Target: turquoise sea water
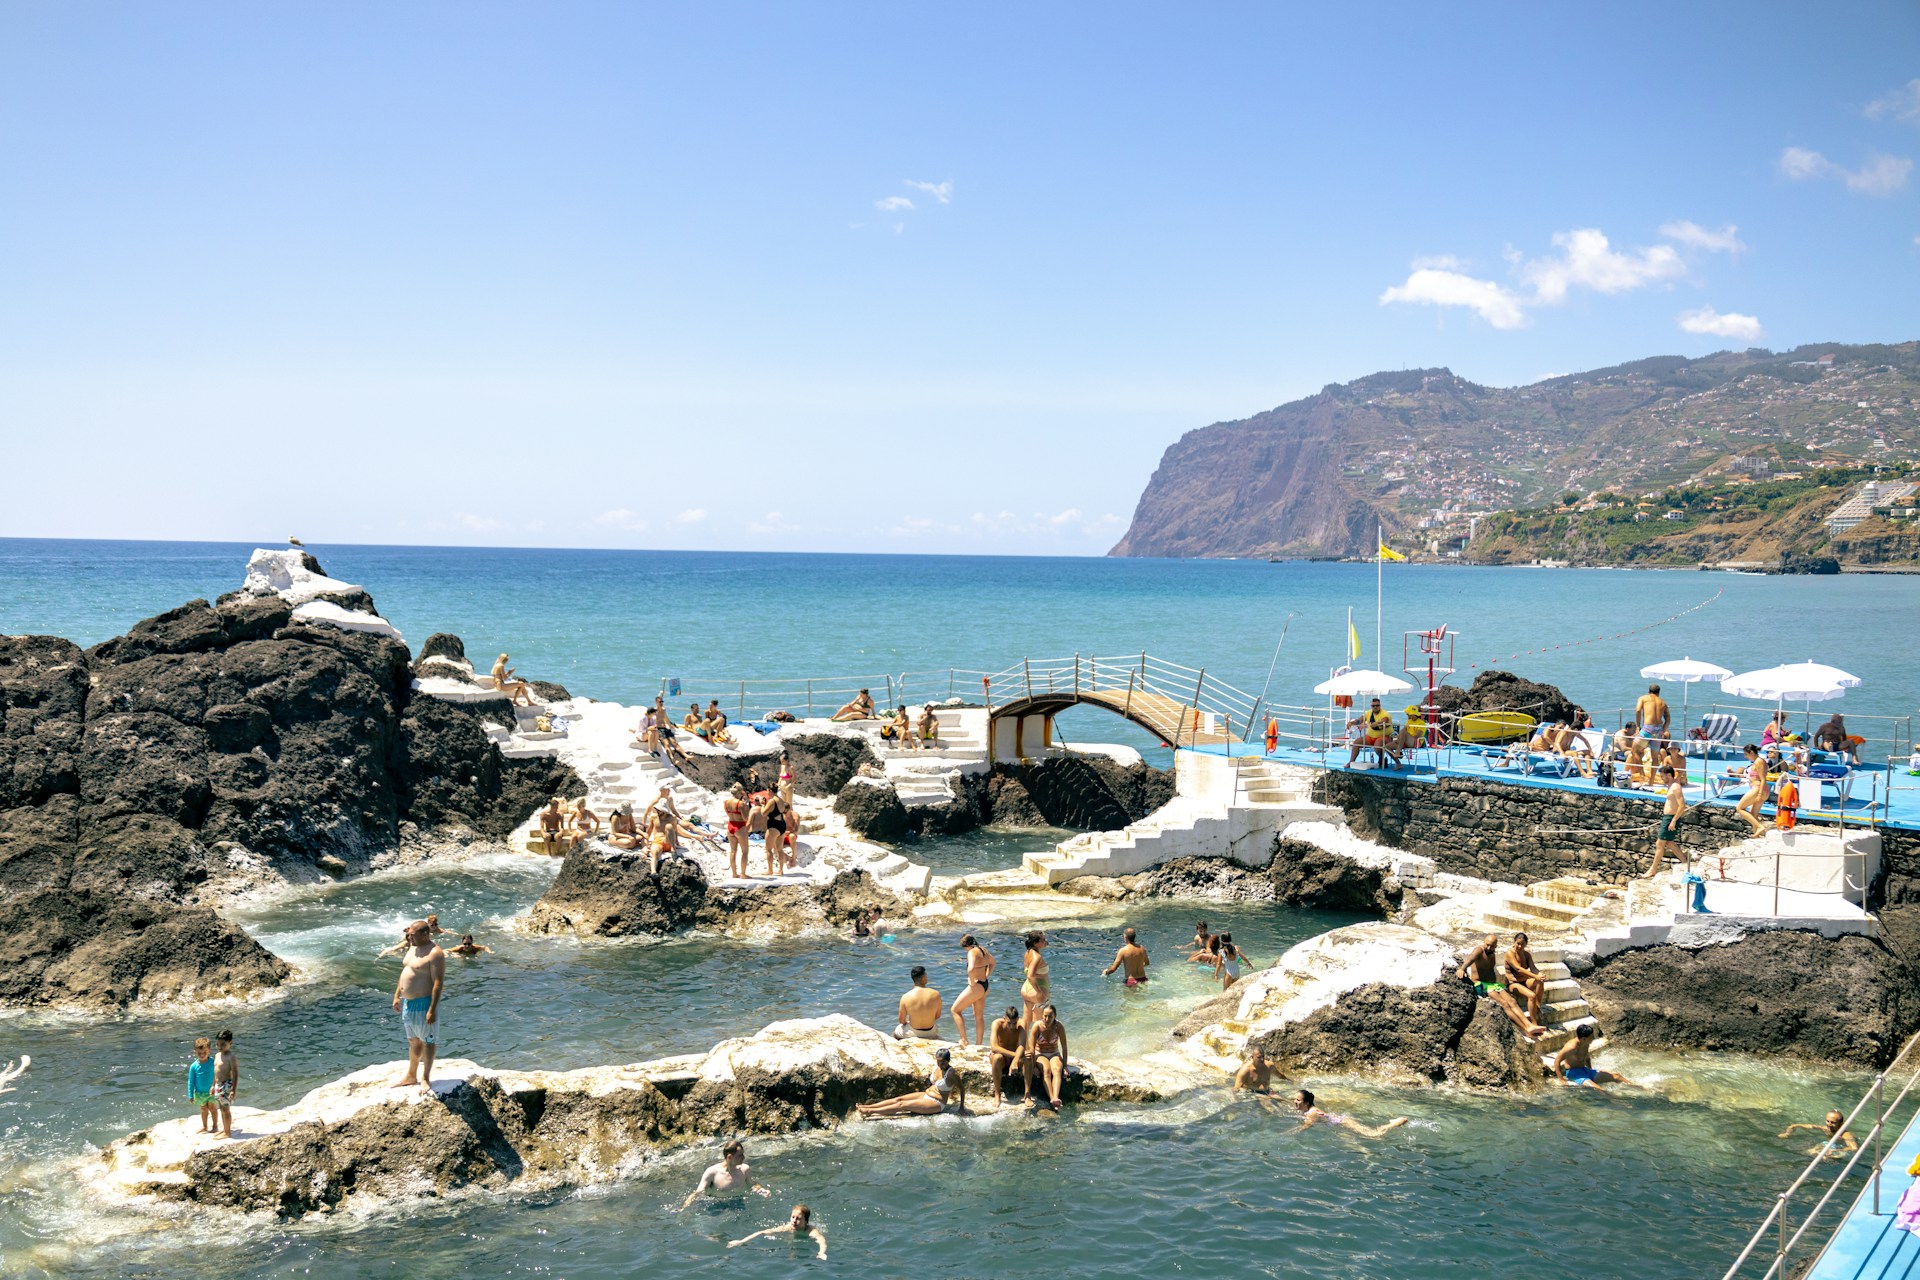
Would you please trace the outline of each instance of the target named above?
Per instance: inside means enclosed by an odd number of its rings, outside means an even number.
[[[181,1075],[192,1037],[231,1024],[246,1068],[246,1102],[272,1106],[400,1048],[386,1005],[393,969],[372,957],[403,920],[432,909],[501,952],[453,969],[445,1051],[501,1067],[575,1067],[697,1050],[780,1017],[840,1012],[884,1023],[913,962],[957,980],[957,930],[915,932],[891,949],[816,937],[758,944],[699,938],[649,946],[522,938],[501,926],[542,892],[551,863],[503,858],[384,875],[245,910],[242,922],[308,976],[285,997],[217,1016],[80,1021],[25,1014],[0,1019],[0,1058],[32,1053],[35,1068],[0,1104],[0,1273],[32,1275],[479,1275],[613,1277],[655,1273],[772,1276],[834,1269],[859,1275],[1404,1276],[1554,1270],[1623,1277],[1716,1275],[1804,1155],[1772,1135],[1859,1091],[1860,1076],[1717,1057],[1626,1055],[1620,1065],[1657,1086],[1643,1097],[1552,1093],[1526,1101],[1315,1082],[1337,1108],[1374,1121],[1406,1113],[1415,1123],[1378,1144],[1294,1126],[1218,1092],[1152,1107],[849,1127],[839,1133],[757,1145],[756,1162],[781,1199],[721,1212],[670,1213],[709,1153],[675,1154],[633,1181],[572,1195],[468,1199],[280,1229],[204,1213],[164,1227],[92,1210],[68,1185],[61,1163],[181,1109]],[[864,674],[945,666],[1000,667],[1023,654],[1156,652],[1258,691],[1284,617],[1295,614],[1272,696],[1294,702],[1341,657],[1349,604],[1371,650],[1372,568],[1343,565],[314,548],[331,573],[365,585],[412,641],[443,629],[585,694],[638,701],[663,677]],[[1388,568],[1388,630],[1450,622],[1463,632],[1461,665],[1647,624],[1724,592],[1676,624],[1624,640],[1556,649],[1509,664],[1600,708],[1632,699],[1642,662],[1690,653],[1738,668],[1806,657],[1837,661],[1866,680],[1843,704],[1850,712],[1907,713],[1916,701],[1903,639],[1920,613],[1920,581],[1903,578],[1774,579],[1703,574]],[[1198,915],[1228,926],[1261,962],[1343,918],[1282,908],[1154,903],[1056,929],[1055,987],[1078,1052],[1107,1057],[1146,1049],[1210,986],[1171,962]],[[237,586],[248,547],[0,541],[0,632],[52,632],[90,644],[181,600]],[[800,1198],[813,1205],[834,1244],[826,1265],[774,1245],[722,1248]],[[1098,978],[1124,923],[1137,926],[1166,973],[1143,998]],[[943,870],[1002,864],[1032,835],[990,831],[914,851]],[[1119,720],[1086,710],[1077,737],[1125,739]],[[1017,958],[1011,927],[987,940],[1005,963]]]

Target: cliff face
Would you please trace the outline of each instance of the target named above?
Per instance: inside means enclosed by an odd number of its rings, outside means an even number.
[[[1168,449],[1140,500],[1130,529],[1111,553],[1118,556],[1339,555],[1370,551],[1379,511],[1347,486],[1341,472],[1345,443],[1345,415],[1329,396],[1265,412],[1242,422],[1221,424],[1188,433]]]

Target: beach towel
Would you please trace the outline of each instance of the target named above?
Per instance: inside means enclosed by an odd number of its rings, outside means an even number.
[[[1896,1209],[1895,1228],[1920,1234],[1920,1181],[1910,1185],[1901,1198]]]

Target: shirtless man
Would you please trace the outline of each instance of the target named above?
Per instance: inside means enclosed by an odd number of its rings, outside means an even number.
[[[1125,985],[1130,988],[1146,983],[1149,958],[1146,949],[1137,943],[1135,930],[1129,926],[1123,933],[1124,944],[1116,953],[1114,960],[1103,972],[1102,976],[1109,976],[1121,969],[1126,970]]]
[[[1825,1136],[1821,1145],[1809,1150],[1809,1154],[1816,1155],[1824,1154],[1833,1159],[1857,1150],[1859,1144],[1852,1132],[1843,1130],[1844,1117],[1840,1111],[1834,1110],[1827,1113],[1823,1124],[1797,1123],[1791,1124],[1778,1135],[1785,1138],[1800,1130],[1817,1130]]]
[[[923,711],[916,723],[916,730],[919,740],[924,743],[937,745],[938,735],[938,720],[933,705],[929,703],[924,706]]]
[[[446,953],[432,941],[429,923],[415,920],[407,929],[408,948],[392,1001],[393,1010],[400,1014],[403,1032],[409,1044],[408,1071],[393,1087],[430,1086],[431,1067],[436,1053],[437,1011],[444,984]]]
[[[1248,1059],[1240,1068],[1235,1077],[1233,1087],[1237,1090],[1246,1090],[1258,1094],[1269,1094],[1271,1082],[1277,1073],[1258,1046],[1253,1046],[1249,1051]]]
[[[771,1195],[770,1189],[753,1178],[750,1167],[745,1161],[743,1144],[738,1140],[733,1140],[724,1145],[721,1162],[710,1166],[704,1171],[697,1185],[682,1202],[681,1209],[686,1209],[704,1193],[711,1193],[715,1198],[744,1196],[749,1190],[763,1198]]]
[[[898,1006],[899,1023],[895,1031],[895,1038],[939,1039],[939,1025],[943,1003],[939,991],[928,987],[925,967],[916,965],[909,972],[914,986],[900,998]]]
[[[1689,807],[1685,802],[1683,785],[1679,780],[1673,767],[1663,765],[1659,775],[1666,792],[1661,818],[1656,833],[1656,842],[1651,866],[1645,876],[1651,880],[1658,875],[1664,858],[1671,856],[1678,867],[1685,861],[1678,842],[1678,823]]]
[[[1513,942],[1503,959],[1509,990],[1518,989],[1526,1002],[1529,1015],[1537,1024],[1540,1019],[1546,981],[1537,969],[1528,945],[1529,939],[1525,933],[1515,933]]]
[[[571,842],[566,833],[568,814],[560,797],[556,795],[550,799],[548,806],[539,813],[539,823],[544,849],[548,854],[564,853]]]
[[[1498,935],[1490,933],[1464,960],[1457,971],[1457,976],[1471,982],[1477,995],[1492,998],[1526,1039],[1535,1040],[1546,1030],[1530,1020],[1497,977],[1496,962]]]
[[[1638,698],[1635,705],[1635,719],[1644,734],[1657,727],[1663,737],[1670,726],[1670,709],[1660,694],[1659,684],[1650,684],[1647,693]]]
[[[974,1020],[975,1044],[984,1045],[986,1036],[985,1003],[996,960],[977,943],[973,934],[967,934],[959,941],[968,962],[966,991],[953,1004],[950,1011],[957,1030],[956,1042],[964,1047],[969,1042],[963,1012],[971,1007]]]
[[[465,957],[472,957],[482,953],[493,954],[491,948],[474,942],[473,934],[464,934],[459,944],[449,949],[447,954]]]
[[[1594,1034],[1594,1025],[1590,1022],[1576,1026],[1574,1037],[1555,1056],[1553,1066],[1554,1075],[1568,1086],[1583,1086],[1597,1088],[1602,1084],[1615,1083],[1641,1087],[1621,1074],[1595,1068],[1591,1061],[1591,1041]]]

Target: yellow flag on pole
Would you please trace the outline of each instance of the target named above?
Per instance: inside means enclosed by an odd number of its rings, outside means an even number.
[[[1393,550],[1385,544],[1383,539],[1379,543],[1379,555],[1383,560],[1402,561],[1407,560],[1404,555]]]
[[[1357,631],[1349,617],[1349,659],[1357,661],[1361,656],[1361,643]]]

